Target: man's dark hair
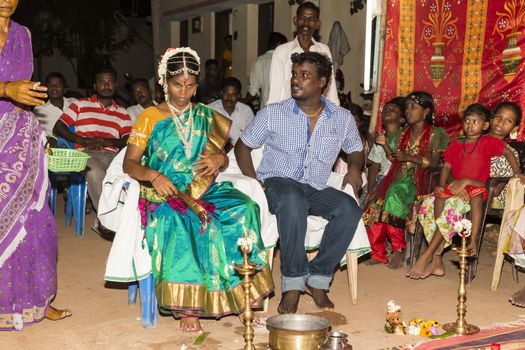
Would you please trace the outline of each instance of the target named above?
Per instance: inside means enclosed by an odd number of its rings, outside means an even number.
[[[65,88],[66,84],[66,80],[64,76],[61,73],[57,72],[51,72],[46,76],[44,80],[44,84],[47,86],[49,83],[51,79],[55,78],[59,79],[62,83]]]
[[[317,19],[319,19],[320,15],[320,10],[318,6],[309,1],[308,1],[301,3],[298,7],[296,11],[296,16],[300,16],[303,10],[310,9],[314,10],[317,14]]]
[[[211,65],[215,65],[219,66],[219,62],[215,59],[208,59],[205,63],[205,68],[209,68]]]
[[[114,78],[116,82],[118,76],[115,68],[108,66],[104,67],[102,67],[97,69],[94,76],[96,78],[100,74],[111,74]]]
[[[286,36],[279,32],[273,32],[269,34],[268,43],[268,49],[271,50],[275,49],[278,46],[287,42],[288,41],[286,37]]]
[[[229,77],[225,79],[222,84],[222,90],[224,90],[227,86],[231,86],[235,88],[240,94],[241,90],[241,83],[237,78],[233,77]]]
[[[498,113],[500,109],[506,108],[512,110],[512,111],[516,116],[516,125],[520,125],[520,124],[522,117],[522,110],[520,106],[512,102],[506,101],[499,103],[494,110],[493,114],[497,114]]]
[[[485,122],[489,122],[491,113],[489,109],[484,105],[479,103],[475,103],[470,105],[465,109],[463,118],[465,118],[470,115],[475,115],[481,117]]]
[[[146,86],[149,90],[149,84],[148,80],[147,80],[143,78],[137,78],[133,80],[130,85],[132,89],[135,85],[139,84],[142,84]]]
[[[305,52],[301,53],[296,53],[292,54],[291,58],[292,64],[302,64],[306,62],[313,64],[316,66],[317,73],[319,77],[326,77],[325,87],[324,85],[323,90],[328,86],[332,72],[332,63],[329,57],[323,54],[316,52]]]

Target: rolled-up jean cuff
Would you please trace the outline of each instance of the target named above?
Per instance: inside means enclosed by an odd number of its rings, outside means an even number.
[[[281,289],[282,293],[292,290],[298,290],[302,292],[306,291],[305,290],[305,284],[306,276],[296,277],[290,277],[282,276],[282,284]]]
[[[333,276],[331,275],[308,274],[306,277],[306,282],[309,286],[317,289],[328,290]]]

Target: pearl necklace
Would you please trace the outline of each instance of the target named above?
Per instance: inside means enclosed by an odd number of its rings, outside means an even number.
[[[173,117],[172,118],[174,122],[177,133],[180,139],[184,146],[186,158],[191,160],[192,153],[192,149],[194,138],[194,123],[193,112],[191,102],[181,111],[174,107],[168,100],[167,104]],[[189,113],[188,117],[185,122],[184,125],[180,118],[189,107]]]

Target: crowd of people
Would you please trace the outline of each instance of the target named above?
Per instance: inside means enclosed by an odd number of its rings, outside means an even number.
[[[32,74],[32,56],[29,30],[10,19],[19,1],[9,0],[9,7],[0,7],[0,43],[2,47],[0,78],[0,155],[2,190],[0,194],[0,329],[20,329],[45,317],[55,321],[72,315],[69,310],[57,310],[50,305],[56,293],[57,230],[48,204],[49,188],[44,151],[44,144],[80,149],[90,155],[85,174],[93,210],[97,211],[106,171],[119,152],[124,153],[122,170],[140,184],[140,223],[151,258],[151,266],[160,312],[174,314],[184,332],[203,331],[198,318],[242,314],[244,292],[233,265],[243,260],[236,243],[247,236],[253,244],[250,261],[258,267],[252,279],[251,296],[256,306],[273,292],[274,284],[260,230],[260,210],[255,201],[227,182],[216,182],[216,177],[234,158],[242,174],[257,181],[264,191],[270,212],[276,216],[281,250],[281,296],[278,313],[296,313],[301,294],[308,290],[317,308],[334,309],[328,293],[335,268],[345,254],[361,217],[365,223],[371,247],[370,263],[388,264],[389,268],[401,268],[405,262],[406,234],[413,234],[416,225],[422,225],[429,246],[406,274],[412,280],[445,275],[442,256],[454,235],[454,223],[470,212],[472,235],[469,248],[476,255],[486,193],[485,183],[489,177],[516,177],[525,182],[516,152],[505,142],[521,123],[522,111],[515,103],[502,102],[492,111],[477,103],[464,110],[462,136],[451,140],[445,130],[433,125],[437,112],[431,94],[421,91],[393,98],[382,107],[380,132],[369,135],[361,107],[339,99],[329,48],[312,37],[320,25],[320,8],[308,1],[298,6],[294,22],[298,35],[290,42],[280,32],[269,35],[268,51],[254,62],[247,96],[243,100],[241,81],[231,75],[231,42],[222,56],[223,68],[216,59],[207,59],[202,81],[200,56],[190,48],[167,49],[158,67],[158,95],[146,79],[135,79],[130,86],[135,105],[126,108],[116,103],[117,71],[106,66],[95,73],[92,96],[78,99],[65,98],[66,79],[59,73],[49,73],[42,84],[29,80]],[[317,256],[309,262],[303,245],[309,214],[328,220]],[[343,186],[350,185],[356,197],[327,185],[332,170],[344,173]],[[514,229],[512,254],[523,255],[524,229]],[[427,188],[427,168],[441,168],[438,184],[430,194]],[[108,240],[113,234],[96,219],[92,228]],[[511,296],[512,304],[525,307],[525,289]],[[260,165],[255,168],[251,151],[264,147]],[[503,206],[505,190],[490,205]]]

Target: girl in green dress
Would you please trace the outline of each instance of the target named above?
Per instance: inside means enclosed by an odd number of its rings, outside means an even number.
[[[377,262],[388,264],[392,268],[400,268],[403,262],[405,243],[405,228],[407,218],[411,212],[413,203],[425,193],[425,168],[429,166],[437,166],[442,152],[448,143],[448,134],[441,128],[432,127],[432,117],[434,113],[434,102],[431,95],[425,92],[413,92],[406,97],[406,105],[405,114],[407,126],[391,134],[387,140],[383,134],[377,134],[376,143],[383,146],[388,158],[392,160],[391,168],[377,189],[372,193],[370,201],[363,215],[372,250],[372,259]],[[387,236],[390,240],[392,248],[392,255],[389,260],[387,256],[386,245]]]
[[[181,319],[181,330],[189,332],[201,332],[200,317],[217,317],[242,313],[244,293],[241,278],[233,268],[235,264],[242,263],[243,257],[237,243],[239,238],[248,237],[252,243],[252,250],[249,261],[258,266],[258,271],[252,278],[251,299],[257,302],[273,290],[273,282],[260,232],[259,208],[255,202],[236,189],[228,182],[216,183],[215,179],[219,170],[227,165],[229,159],[222,150],[227,141],[231,121],[203,104],[194,105],[190,101],[197,88],[200,61],[197,53],[188,48],[167,49],[159,67],[159,75],[166,97],[165,102],[145,110],[139,117],[132,130],[124,162],[124,171],[132,177],[149,185],[141,187],[140,207],[148,245],[152,259],[152,268],[158,301],[161,312],[170,312]]]

